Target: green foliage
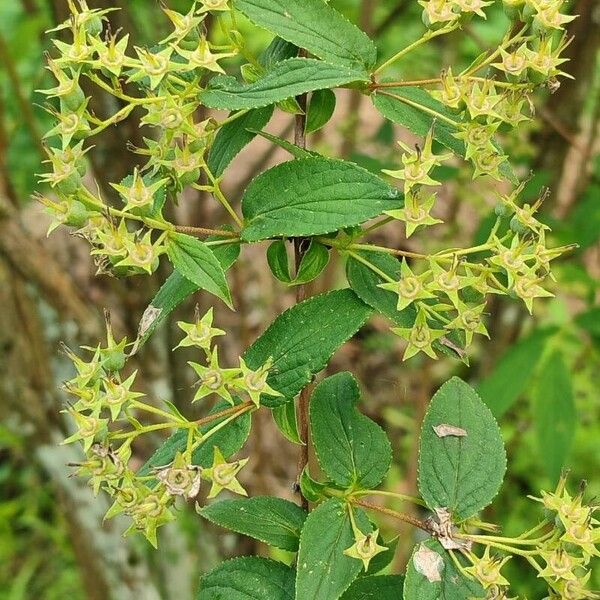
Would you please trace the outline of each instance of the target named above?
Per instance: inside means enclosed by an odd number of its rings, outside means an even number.
[[[235,79],[225,76],[211,80],[211,86],[199,93],[199,99],[203,104],[211,108],[235,110],[256,108],[283,101],[304,93],[366,80],[366,76],[359,71],[343,66],[330,64],[313,59],[303,58],[291,58],[276,64],[261,78],[250,84],[240,84]]]
[[[317,278],[327,265],[329,261],[330,256],[328,248],[322,244],[314,240],[311,241],[306,251],[304,252],[296,273],[294,277],[290,274],[289,262],[286,244],[284,240],[277,240],[270,245],[267,251],[267,260],[272,273],[279,281],[292,285],[299,285],[307,283]]]
[[[378,486],[387,472],[391,461],[391,447],[386,435],[379,426],[355,409],[361,395],[357,383],[350,373],[340,373],[322,381],[315,389],[311,398],[310,409],[310,419],[312,439],[320,466],[329,479],[343,489],[368,489]]]
[[[306,120],[306,125],[305,129],[306,133],[312,133],[320,129],[325,126],[332,116],[335,110],[336,104],[336,97],[333,91],[329,89],[317,90],[312,94],[308,109]]]
[[[275,600],[294,600],[294,583],[295,571],[282,563],[260,557],[241,557],[224,562],[212,571],[201,578],[197,600],[247,600],[251,598],[267,598]]]
[[[311,381],[312,377],[323,369],[334,352],[362,326],[371,313],[371,309],[358,299],[351,290],[338,290],[316,296],[289,309],[280,315],[244,354],[245,361],[250,366],[262,364],[270,357],[275,368],[268,380],[270,385],[284,397],[262,400],[266,406],[273,406],[291,400],[306,385]]]
[[[237,499],[220,501],[203,508],[200,513],[203,517],[216,524],[249,536],[281,549],[293,552],[298,550],[300,534],[306,517],[306,511],[291,502],[279,498],[269,497],[255,497],[248,499]]]
[[[179,272],[175,270],[163,284],[153,299],[146,312],[147,320],[142,319],[141,328],[138,339],[138,346],[144,343],[161,324],[165,322],[171,312],[187,298],[202,287],[194,283]],[[228,270],[237,259],[240,252],[240,247],[237,243],[214,247],[213,253],[224,271]]]
[[[72,18],[58,27],[69,41],[56,39],[49,69],[58,83],[44,92],[54,123],[46,135],[49,170],[41,179],[54,193],[40,198],[53,217],[52,227],[71,226],[90,243],[101,272],[121,277],[159,273],[161,259],[175,267],[141,320],[137,341],[116,340],[108,318],[106,342],[86,348],[82,357],[65,348],[77,374],[65,383],[74,430],[65,443],[81,442],[86,456],[77,471],[113,499],[107,518],[123,513],[131,522],[127,533],[139,531],[156,547],[159,527],[176,519],[176,501],[198,501],[198,513],[210,521],[289,553],[297,569],[262,557],[241,557],[222,563],[201,579],[198,600],[264,598],[306,600],[389,598],[466,600],[487,594],[508,598],[510,582],[501,571],[512,556],[526,557],[552,597],[594,597],[584,590],[599,533],[593,507],[581,495],[571,496],[559,472],[568,454],[575,417],[573,384],[562,351],[541,359],[543,343],[551,331],[539,330],[511,349],[479,387],[487,406],[467,383],[455,377],[444,383],[429,403],[420,437],[418,497],[378,488],[390,470],[392,448],[382,427],[359,412],[360,386],[347,371],[321,379],[310,396],[309,386],[343,344],[373,315],[386,317],[406,360],[418,355],[435,359],[439,350],[465,361],[475,335],[487,337],[489,295],[518,298],[531,314],[535,300],[554,295],[546,287],[554,261],[572,247],[549,247],[549,226],[537,215],[546,194],[532,201],[494,137],[530,119],[529,94],[542,85],[556,86],[568,38],[559,33],[570,20],[555,2],[528,0],[514,7],[503,38],[463,68],[452,64],[436,78],[391,82],[383,73],[417,48],[458,29],[489,5],[454,0],[422,0],[424,33],[377,66],[376,44],[324,0],[197,0],[182,13],[162,7],[172,26],[159,44],[128,51],[129,38],[108,28],[111,9],[90,9],[85,2],[68,2]],[[226,334],[212,310],[176,324],[184,334],[178,345],[200,356],[189,363],[198,379],[193,402],[209,402],[199,420],[169,402],[143,401],[128,361],[169,313],[194,291],[203,290],[233,305],[226,272],[237,260],[242,246],[263,242],[272,275],[287,286],[298,286],[297,303],[279,315],[232,366],[224,366],[215,340]],[[478,516],[498,493],[507,468],[504,445],[494,416],[506,412],[532,381],[541,363],[534,404],[537,435],[549,475],[559,480],[553,492],[542,492],[543,519],[517,537],[501,536]],[[476,244],[462,249],[441,236],[432,236],[425,252],[376,245],[371,236],[379,228],[401,224],[406,238],[438,225],[435,188],[459,171],[444,164],[453,157],[445,148],[467,160],[456,183],[466,185],[462,173],[501,180],[494,219]],[[369,96],[382,116],[422,139],[412,147],[402,140],[396,166],[363,158],[377,172],[306,149],[305,136],[328,124],[336,109],[335,89],[344,87]],[[252,413],[267,407],[286,440],[302,447],[297,476],[303,507],[274,496],[207,502],[223,492],[248,495],[237,477],[251,458],[237,456],[250,434]],[[146,160],[120,183],[94,182],[87,161],[91,138],[129,118],[149,131],[135,152]],[[294,157],[257,175],[241,195],[241,216],[222,185],[236,156],[258,134]],[[169,220],[189,187],[220,204],[232,221],[218,230],[177,225]],[[391,567],[400,529],[380,533],[376,516],[421,528],[430,537],[416,545],[405,578],[373,575]],[[319,279],[333,254],[345,261],[349,288],[307,296],[306,283]],[[138,437],[157,431],[171,434],[145,465],[136,469],[131,450]],[[263,52],[238,25],[238,12],[276,36]],[[294,118],[294,142],[263,131],[276,111]],[[106,117],[98,117],[83,89],[111,94],[119,108]],[[389,500],[414,503],[415,511],[403,513],[384,504]],[[199,120],[207,107],[235,112]],[[123,206],[102,197],[111,184]],[[312,449],[318,463],[308,468]],[[439,241],[451,247],[430,249]]]
[[[433,396],[423,423],[419,459],[419,487],[422,497],[431,509],[448,509],[456,521],[462,521],[474,515],[488,505],[498,492],[506,471],[506,455],[498,426],[492,414],[471,387],[455,376],[443,385]]]
[[[310,513],[302,531],[298,556],[298,569],[296,585],[296,600],[311,598],[315,600],[327,600],[338,597],[345,591],[360,572],[361,563],[344,554],[345,550],[354,543],[354,533],[349,510],[345,504],[336,498],[330,498]],[[358,512],[356,516],[360,530],[370,531],[370,525],[364,513]]]
[[[376,108],[388,119],[407,128],[415,134],[422,137],[426,136],[435,121],[434,138],[457,155],[465,157],[465,144],[455,137],[460,117],[457,111],[447,108],[443,103],[438,101],[423,89],[418,87],[406,86],[406,87],[386,89],[383,93],[377,93],[373,95],[373,102]]]
[[[561,471],[567,465],[567,458],[573,442],[577,419],[577,413],[575,405],[570,372],[560,351],[555,351],[542,363],[538,376],[538,382],[534,389],[533,414],[540,455],[546,470],[553,483],[558,482]]]
[[[373,42],[362,32],[331,7],[320,0],[307,0],[297,4],[290,4],[280,0],[235,0],[235,6],[256,24],[269,30],[277,35],[327,62],[334,64],[364,69],[365,74],[375,63],[377,51]]]
[[[495,417],[501,417],[514,403],[527,387],[534,373],[542,354],[544,343],[555,330],[550,329],[534,330],[534,332],[509,348],[505,355],[501,357],[494,369],[478,386],[478,392],[493,413]]]
[[[421,600],[454,600],[481,599],[486,597],[483,587],[475,581],[466,578],[458,571],[455,561],[437,540],[428,540],[417,545],[408,565],[404,587],[404,600],[412,600],[417,598]]]
[[[176,270],[198,288],[205,289],[220,298],[231,307],[232,300],[230,291],[225,277],[225,273],[219,261],[209,247],[197,239],[185,234],[174,234],[167,247],[168,255]]]
[[[230,426],[215,433],[212,437],[210,443],[203,444],[193,451],[191,463],[205,467],[209,467],[212,462],[214,446],[218,446],[225,458],[229,458],[241,449],[249,436],[251,425],[251,417],[247,413],[235,420]],[[143,476],[151,473],[153,468],[171,463],[178,452],[184,451],[187,443],[187,432],[182,429],[173,434],[162,444],[139,470],[139,474]],[[200,427],[201,432],[209,432],[215,425],[224,422],[227,417],[219,417],[213,422]],[[215,405],[209,414],[214,415],[229,407],[226,402],[220,402]]]
[[[372,576],[366,577],[356,580],[346,592],[341,596],[342,600],[396,600],[401,597],[404,580],[403,576],[393,575],[385,576]]]
[[[257,177],[247,189],[242,200],[242,209],[246,222],[241,238],[248,242],[281,236],[310,236],[333,232],[341,228],[360,224],[387,210],[402,207],[402,202],[397,190],[367,171],[354,164],[340,160],[315,157],[282,163]]]
[[[231,162],[242,149],[253,140],[256,135],[255,131],[260,131],[270,121],[274,108],[271,104],[265,107],[251,110],[219,129],[209,154],[207,164],[209,169],[215,177],[220,177]]]

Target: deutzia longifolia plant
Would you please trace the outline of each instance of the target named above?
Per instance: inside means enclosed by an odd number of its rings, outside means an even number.
[[[545,193],[530,205],[495,135],[532,118],[532,92],[560,85],[566,24],[575,17],[562,13],[562,0],[504,0],[504,7],[512,22],[502,41],[462,70],[449,64],[436,79],[391,82],[386,72],[414,49],[461,28],[467,21],[485,17],[492,0],[422,0],[424,34],[388,59],[379,62],[374,42],[323,0],[202,0],[190,3],[186,14],[162,7],[171,32],[151,48],[132,46],[127,34],[109,28],[110,10],[94,10],[83,0],[68,0],[71,12],[47,65],[57,84],[45,92],[56,125],[46,134],[49,171],[41,178],[53,192],[40,198],[54,219],[50,229],[66,225],[88,240],[100,273],[121,277],[154,274],[162,260],[174,269],[143,316],[136,340],[116,339],[108,317],[106,339],[78,354],[65,348],[77,372],[65,385],[74,432],[64,443],[80,442],[86,457],[76,467],[95,490],[113,498],[107,517],[123,513],[131,520],[127,533],[140,532],[156,547],[160,526],[176,518],[176,503],[209,497],[197,510],[205,519],[297,555],[284,564],[258,556],[226,561],[202,579],[198,599],[250,597],[308,600],[369,597],[428,599],[510,598],[504,564],[515,559],[547,583],[549,597],[575,600],[600,597],[586,588],[590,560],[599,554],[600,526],[582,488],[572,493],[563,477],[554,491],[541,493],[539,518],[517,538],[504,537],[476,515],[494,499],[504,477],[506,458],[497,423],[474,391],[460,379],[450,379],[433,397],[421,431],[419,498],[378,490],[391,464],[391,448],[384,430],[359,412],[360,386],[346,371],[323,379],[309,395],[307,387],[334,354],[375,312],[391,320],[391,332],[404,340],[406,359],[421,353],[434,358],[443,353],[466,361],[467,349],[476,336],[486,336],[486,301],[490,294],[509,295],[532,311],[536,299],[553,295],[546,289],[553,261],[568,249],[547,247],[547,227],[535,217]],[[176,306],[199,289],[232,307],[226,273],[245,245],[266,243],[268,263],[276,279],[299,288],[321,274],[333,252],[345,259],[348,287],[310,297],[281,314],[233,365],[224,365],[217,349],[224,332],[209,311],[181,324],[181,345],[197,349],[197,359],[189,364],[199,379],[194,402],[215,402],[210,412],[200,420],[190,420],[170,402],[158,403],[139,393],[128,361]],[[381,227],[402,228],[408,238],[444,225],[434,215],[439,167],[451,160],[466,160],[474,179],[485,176],[503,182],[496,206],[496,221],[484,242],[470,248],[442,248],[431,255],[370,244],[369,234]],[[343,87],[362,91],[383,116],[423,139],[413,147],[399,141],[397,160],[380,174],[306,149],[305,135],[324,125],[335,111],[333,89]],[[269,410],[287,439],[300,444],[299,505],[276,497],[247,498],[237,476],[252,457],[236,458],[250,432],[252,412]],[[238,212],[220,186],[233,157],[265,127],[275,110],[287,112],[296,123],[295,144],[264,133],[292,158],[258,175],[246,188]],[[135,112],[145,136],[143,147],[131,147],[143,164],[121,182],[94,182],[86,167],[94,136]],[[179,226],[166,219],[164,209],[191,186],[223,206],[231,218],[218,229]],[[393,559],[393,542],[382,538],[375,520],[383,515],[424,530],[404,575],[375,576]],[[143,467],[134,470],[130,459],[136,439],[159,429],[172,434]],[[240,14],[275,37],[262,54],[254,56],[236,27]],[[82,89],[82,82],[115,98],[115,114],[99,120]],[[386,500],[411,502],[432,513],[425,521],[367,499],[377,495]],[[197,119],[199,107],[231,111],[228,117]],[[309,474],[307,462],[309,440],[321,470]],[[99,190],[111,184],[120,203],[109,203]],[[297,269],[289,269],[287,243],[294,247]],[[214,43],[206,25],[208,15],[221,40]],[[225,490],[234,496],[213,502]],[[241,62],[240,77],[229,74]]]

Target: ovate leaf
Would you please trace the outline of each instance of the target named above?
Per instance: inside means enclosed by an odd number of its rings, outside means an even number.
[[[272,546],[292,552],[297,551],[302,527],[306,518],[306,511],[292,502],[277,497],[259,496],[247,499],[235,499],[216,502],[205,507],[200,511],[201,515],[213,523],[241,534],[254,538]]]
[[[385,575],[383,576],[367,576],[356,580],[345,593],[341,596],[341,600],[400,600],[403,596],[404,577],[399,575]]]
[[[208,246],[196,238],[182,233],[171,234],[167,247],[168,256],[177,271],[196,286],[205,289],[223,300],[231,308],[231,295],[223,269],[217,258]]]
[[[289,260],[286,244],[284,240],[277,240],[270,245],[267,251],[267,260],[272,273],[278,280],[290,285],[298,285],[307,283],[315,279],[324,270],[328,263],[330,257],[329,250],[322,244],[314,240],[311,241],[306,251],[303,253],[297,273],[293,278],[290,273]]]
[[[472,516],[488,505],[497,494],[503,480],[506,468],[506,454],[498,425],[489,409],[470,386],[456,376],[440,387],[432,399],[423,423],[420,443],[419,464],[419,489],[423,498],[431,510],[447,508],[455,521],[461,521]]]
[[[244,359],[250,368],[256,369],[265,364],[271,356],[274,363],[267,381],[272,388],[282,393],[283,397],[262,397],[261,401],[267,406],[273,407],[284,403],[294,398],[311,380],[314,375],[323,369],[335,351],[359,329],[372,313],[371,309],[366,305],[349,289],[318,295],[296,305],[279,315],[271,325],[248,349],[244,355]]]
[[[230,163],[241,150],[256,136],[255,132],[260,130],[267,125],[273,113],[274,106],[268,106],[252,110],[221,127],[216,136],[207,160],[208,168],[215,177],[220,177]]]
[[[312,439],[320,466],[327,476],[336,484],[345,489],[371,489],[379,484],[388,471],[392,457],[390,443],[384,431],[373,421],[359,412],[356,407],[361,395],[357,383],[350,373],[344,372],[324,379],[315,389],[310,400],[310,422]]]
[[[486,597],[485,591],[479,583],[462,575],[459,571],[452,558],[437,540],[430,539],[417,545],[408,564],[404,586],[404,600],[471,600],[482,599]],[[461,557],[456,553],[456,560],[461,561]]]
[[[272,409],[273,418],[279,430],[286,439],[295,444],[303,445],[303,443],[299,434],[295,404],[292,402],[288,402]]]
[[[247,241],[257,241],[271,237],[309,236],[332,232],[345,227],[359,224],[388,210],[402,206],[403,201],[397,189],[389,185],[377,176],[350,162],[319,157],[314,157],[282,163],[258,176],[247,189],[242,200],[242,211],[247,222],[242,232],[242,238]]]
[[[336,97],[334,92],[328,88],[323,90],[319,90],[313,93],[308,108],[305,129],[306,133],[312,133],[322,128],[330,119],[334,112],[336,104]]]
[[[237,452],[242,448],[250,433],[251,421],[251,414],[247,413],[240,416],[211,436],[192,453],[192,463],[207,468],[211,466],[213,461],[213,451],[215,446],[219,447],[224,457],[228,458]],[[138,472],[140,476],[148,475],[153,467],[168,465],[174,458],[177,452],[185,450],[188,438],[187,430],[182,429],[177,431],[166,440],[154,453]],[[227,418],[226,416],[201,426],[200,430],[204,434]],[[222,401],[215,405],[209,414],[215,414],[230,407],[229,403]],[[240,403],[239,397],[234,402]]]
[[[533,394],[533,412],[534,424],[541,458],[547,473],[555,484],[558,480],[572,445],[577,425],[577,413],[575,405],[571,374],[560,351],[555,351],[541,366]]]
[[[339,499],[331,498],[320,505],[309,514],[302,531],[297,564],[298,568],[296,587],[296,600],[335,600],[348,588],[362,568],[362,562],[347,556],[342,553],[354,544],[354,536],[347,506]],[[365,533],[372,529],[366,515],[361,511],[355,511],[356,525]]]
[[[191,281],[176,270],[167,278],[146,310],[140,326],[140,333],[136,342],[138,350],[157,328],[164,323],[171,312],[188,297],[202,288]],[[214,247],[212,251],[224,271],[228,270],[238,258],[240,251],[240,244],[229,244]],[[215,240],[224,238],[211,238]]]
[[[367,72],[375,64],[377,53],[375,45],[366,35],[323,0],[303,0],[299,2],[290,2],[286,0],[235,0],[234,6],[256,24],[274,33],[299,47],[307,49],[312,54],[331,63],[359,68]]]
[[[297,274],[293,281],[293,285],[304,284],[310,282],[320,275],[329,263],[330,253],[327,247],[313,239],[308,248],[302,257]]]
[[[199,92],[199,100],[205,105],[211,108],[235,110],[257,108],[262,107],[294,97],[304,93],[326,88],[332,88],[360,81],[367,81],[368,77],[363,73],[344,66],[329,64],[315,59],[303,58],[292,58],[275,64],[264,76],[252,83],[242,83],[229,76],[215,76],[209,83],[209,87]]]
[[[295,571],[283,563],[257,556],[250,556],[237,558],[223,562],[210,572],[201,577],[197,600],[256,600],[261,599],[278,600],[294,600],[294,589]]]
[[[495,416],[499,418],[510,408],[527,387],[533,375],[538,364],[547,339],[556,330],[549,328],[535,331],[509,348],[497,363],[494,369],[477,387],[477,391]]]
[[[282,239],[272,242],[267,250],[267,261],[271,272],[277,280],[286,283],[290,283],[292,280],[289,267],[289,262],[286,244],[285,240]]]

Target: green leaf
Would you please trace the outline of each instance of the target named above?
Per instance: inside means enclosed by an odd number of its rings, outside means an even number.
[[[392,456],[390,443],[384,431],[373,421],[359,412],[356,407],[360,397],[360,391],[357,383],[350,373],[344,372],[324,379],[314,390],[310,402],[310,416],[311,436],[319,463],[325,474],[337,485],[345,489],[372,489],[380,483],[389,469]]]
[[[417,545],[409,562],[404,583],[404,600],[469,600],[482,599],[486,597],[485,592],[479,583],[463,576],[458,570],[452,558],[437,540],[431,539]],[[458,553],[456,553],[456,559],[462,561]]]
[[[369,71],[375,64],[377,57],[376,47],[366,34],[348,21],[338,12],[322,0],[302,0],[302,2],[290,2],[286,0],[235,0],[234,7],[244,13],[251,21],[316,56],[333,64],[345,65]]]
[[[294,589],[295,571],[283,563],[257,556],[235,558],[224,562],[200,579],[200,588],[196,600],[294,600]]]
[[[552,328],[534,330],[531,334],[510,347],[497,363],[494,369],[477,387],[478,392],[496,418],[501,417],[514,403],[527,387],[538,364],[547,340],[557,330]]]
[[[296,587],[296,600],[336,600],[350,585],[362,568],[362,562],[342,554],[344,551],[354,544],[354,536],[348,510],[346,504],[335,498],[331,498],[309,513],[302,531],[297,564],[298,568]],[[364,532],[371,531],[371,526],[365,514],[361,511],[355,511],[355,519],[358,527]]]
[[[327,487],[325,483],[318,482],[311,477],[307,465],[302,472],[299,483],[301,492],[304,498],[310,502],[318,502],[324,499],[323,491]]]
[[[272,105],[252,110],[221,127],[216,136],[207,160],[208,168],[215,177],[220,177],[231,162],[240,151],[256,137],[256,132],[260,130],[267,125],[273,113],[274,108]]]
[[[412,305],[401,311],[397,311],[397,304],[398,296],[391,291],[380,288],[379,284],[387,282],[380,275],[360,261],[349,255],[347,262],[346,273],[350,286],[363,301],[388,318],[397,326],[406,328],[411,327],[414,323],[416,312]],[[360,250],[357,254],[364,259],[368,260],[374,267],[396,280],[400,278],[400,262],[391,255],[379,252]],[[435,349],[451,357],[464,360],[465,354],[463,348],[464,344],[457,334],[451,333],[432,344]]]
[[[450,109],[430,95],[427,91],[417,87],[407,86],[396,88],[386,88],[385,93],[376,93],[372,95],[374,105],[384,117],[407,128],[420,137],[425,137],[435,120],[434,139],[459,156],[465,157],[466,149],[464,143],[453,136],[459,128],[451,122],[458,124],[461,120],[460,116],[457,111]],[[499,171],[512,182],[517,185],[518,181],[509,164],[505,161]],[[392,94],[396,97],[389,97],[388,93]]]
[[[448,123],[446,119],[458,124],[461,119],[459,114],[434,98],[425,90],[418,87],[407,86],[405,87],[386,89],[385,93],[392,93],[399,98],[393,98],[382,93],[376,93],[372,96],[374,105],[384,117],[407,128],[415,134],[421,137],[425,137],[435,121],[434,138],[457,155],[465,157],[465,147],[463,142],[452,135],[457,132],[457,126]]]
[[[351,287],[363,301],[388,318],[399,327],[412,327],[416,314],[414,308],[410,306],[401,311],[397,311],[398,295],[389,290],[385,290],[377,286],[386,282],[383,278],[363,263],[350,256],[347,261],[346,270],[347,279]],[[397,281],[401,275],[400,271],[401,263],[391,255],[379,252],[367,251],[361,251],[356,253],[366,259],[378,269]]]
[[[235,499],[216,502],[205,507],[200,511],[201,515],[213,523],[241,534],[249,536],[272,546],[292,552],[297,551],[301,532],[306,516],[306,511],[292,502],[277,497],[259,496],[248,499]]]
[[[175,308],[191,295],[202,288],[191,281],[175,270],[167,279],[154,297],[144,314],[149,316],[147,322],[141,324],[141,332],[136,343],[138,350],[152,334],[167,318]],[[228,270],[238,258],[240,251],[240,244],[227,244],[213,247],[212,251],[224,271]],[[218,240],[226,238],[211,237],[206,240]]]
[[[280,281],[290,285],[298,285],[307,283],[315,279],[325,268],[329,261],[330,255],[328,250],[324,245],[312,239],[307,250],[303,254],[296,276],[292,278],[290,274],[289,261],[286,244],[285,240],[277,240],[269,246],[267,253],[267,260],[272,273]]]
[[[373,311],[359,299],[351,290],[345,289],[318,295],[296,305],[279,315],[271,325],[248,349],[244,355],[244,360],[251,369],[257,369],[264,364],[271,356],[273,360],[273,367],[267,381],[272,388],[284,395],[283,397],[262,397],[263,404],[270,407],[277,406],[293,399],[311,380],[313,376],[324,368],[334,352],[360,328]]]
[[[310,133],[314,132],[322,128],[330,119],[335,111],[336,103],[336,97],[334,92],[329,89],[315,91],[312,95],[308,108],[306,121],[305,132]]]
[[[260,64],[267,69],[271,68],[276,63],[291,58],[296,57],[298,53],[298,47],[291,43],[279,37],[275,37],[260,56],[259,59]]]
[[[308,283],[318,277],[327,266],[330,258],[330,253],[327,247],[315,240],[311,240],[309,247],[303,255],[297,274],[292,283],[295,285]]]
[[[404,581],[404,577],[399,575],[385,575],[383,576],[368,576],[356,580],[345,593],[341,596],[341,600],[398,600],[402,597]]]
[[[168,255],[176,270],[198,287],[205,289],[221,299],[230,307],[232,306],[231,294],[227,282],[223,268],[217,258],[208,246],[196,238],[182,233],[171,234],[167,248]]]
[[[267,261],[271,271],[275,278],[285,283],[290,283],[292,279],[289,268],[289,263],[286,244],[285,240],[281,239],[273,242],[267,250]]]
[[[571,374],[560,351],[555,351],[541,366],[538,379],[533,392],[533,411],[534,425],[541,457],[546,471],[554,483],[557,483],[572,445],[577,425],[577,412],[574,399]]]
[[[433,510],[440,508],[448,509],[455,521],[461,521],[474,515],[488,505],[497,494],[502,483],[506,469],[506,455],[499,428],[491,412],[471,387],[459,378],[454,377],[440,387],[432,399],[423,423],[420,443],[419,464],[419,490],[428,507]],[[443,426],[458,428],[463,433],[448,433]]]
[[[275,422],[279,430],[287,440],[295,444],[303,445],[305,443],[301,440],[298,428],[296,410],[295,404],[292,402],[288,402],[272,409],[272,414]]]
[[[242,211],[247,222],[242,232],[242,238],[246,241],[258,241],[272,237],[309,236],[332,232],[344,227],[357,225],[388,210],[403,206],[403,200],[396,188],[391,186],[375,175],[350,162],[319,157],[314,157],[282,163],[259,175],[248,187],[242,199]]]
[[[315,59],[303,58],[292,58],[275,64],[265,75],[256,81],[248,84],[239,82],[231,76],[216,76],[211,79],[208,87],[199,93],[199,99],[202,104],[211,108],[235,110],[257,108],[262,107],[294,97],[308,92],[326,88],[332,88],[360,81],[367,81],[368,77],[362,73],[344,66],[329,64]]]
[[[212,465],[214,446],[218,446],[226,460],[242,448],[250,433],[251,421],[250,413],[245,413],[211,436],[192,453],[192,463],[207,468]],[[180,429],[170,436],[154,453],[150,458],[139,470],[137,474],[141,476],[148,475],[153,467],[168,465],[174,458],[177,452],[185,450],[188,436],[186,429]],[[200,431],[205,433],[224,420],[226,416],[201,426]],[[210,412],[211,415],[230,407],[229,402],[223,401],[216,404]],[[236,403],[241,402],[237,398]]]

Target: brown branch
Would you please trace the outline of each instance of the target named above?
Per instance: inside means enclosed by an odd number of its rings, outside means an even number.
[[[301,390],[299,397],[297,411],[299,436],[303,444],[300,448],[297,465],[297,471],[296,484],[298,488],[301,475],[309,460],[309,404],[310,388],[307,386]],[[301,148],[306,148],[306,137],[305,132],[306,122],[307,94],[303,94],[296,98],[302,112],[296,116],[295,120],[294,139],[294,143]],[[306,250],[305,238],[294,238],[294,254],[296,273],[298,272],[303,257]],[[306,285],[299,285],[296,289],[296,302],[299,303],[306,299],[307,291]],[[303,508],[308,509],[308,501],[302,495],[301,500]],[[306,51],[301,49],[298,56],[306,56]]]
[[[210,423],[221,418],[233,415],[239,416],[257,407],[252,400],[247,400],[241,404],[213,414],[195,421],[196,424],[200,426]]]
[[[206,228],[200,227],[180,225],[174,227],[177,232],[185,233],[193,235],[208,236],[214,235],[215,236],[219,236],[235,238],[239,237],[238,234],[232,231],[215,229]]]
[[[351,499],[351,504],[370,510],[376,511],[389,516],[395,519],[412,525],[429,533],[432,532],[431,527],[426,522],[407,514],[401,513],[385,507],[362,500]]]

